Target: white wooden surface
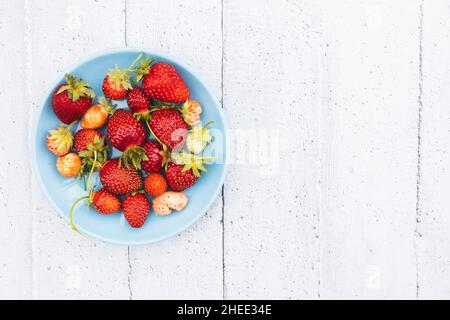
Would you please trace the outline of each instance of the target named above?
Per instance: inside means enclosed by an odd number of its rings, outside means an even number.
[[[0,242],[0,298],[122,299],[175,298],[231,299],[268,298],[304,299],[333,298],[450,298],[450,198],[447,194],[450,184],[450,41],[450,0],[344,1],[322,0],[286,1],[227,0],[177,1],[101,0],[65,1],[0,0],[0,97],[3,104],[0,120],[0,201],[1,205]],[[75,235],[46,200],[35,179],[27,156],[31,137],[30,124],[52,80],[84,56],[104,49],[123,46],[153,48],[183,59],[205,79],[222,102],[233,138],[230,170],[223,191],[206,216],[185,233],[161,243],[142,247],[120,247]]]

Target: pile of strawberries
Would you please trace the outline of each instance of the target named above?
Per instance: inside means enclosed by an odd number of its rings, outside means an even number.
[[[93,206],[101,215],[110,215],[122,211],[131,228],[139,228],[144,225],[152,208],[157,215],[164,216],[184,209],[188,203],[188,198],[183,192],[197,182],[203,172],[208,172],[204,165],[210,163],[214,158],[201,156],[203,152],[213,139],[208,127],[211,123],[201,126],[202,108],[197,101],[190,99],[189,89],[173,65],[163,62],[156,62],[148,57],[142,60],[142,52],[129,68],[116,67],[109,70],[104,79],[102,89],[104,96],[93,102],[96,96],[90,84],[72,75],[65,75],[65,83],[58,87],[53,94],[52,101],[54,113],[63,124],[56,129],[49,132],[46,141],[48,149],[58,157],[55,164],[62,177],[82,179],[88,194],[74,202],[70,214],[72,228],[77,229],[73,221],[73,212],[76,205],[82,201],[87,200],[87,206]],[[129,109],[117,109],[112,101],[126,99]],[[91,186],[93,172],[99,172],[101,187]],[[122,152],[120,158],[110,159],[112,147]],[[80,129],[73,134],[73,129],[77,126],[79,119]]]

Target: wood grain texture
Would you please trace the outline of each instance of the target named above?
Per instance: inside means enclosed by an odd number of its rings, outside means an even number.
[[[0,98],[2,102],[2,115],[0,119],[0,148],[2,163],[0,167],[0,197],[2,221],[0,225],[0,299],[6,299],[29,298],[31,291],[31,224],[30,177],[30,164],[28,160],[28,142],[27,142],[29,103],[26,93],[26,75],[23,71],[26,54],[24,37],[25,29],[25,22],[17,17],[22,15],[24,7],[24,1],[13,1],[15,2],[0,1],[0,49],[2,53],[2,59],[0,59]],[[13,86],[12,81],[16,82]]]
[[[450,183],[450,110],[449,106],[450,68],[448,57],[450,53],[450,45],[448,39],[450,35],[450,6],[448,1],[425,1],[423,6],[422,45],[422,105],[421,154],[420,197],[417,250],[418,264],[418,294],[420,298],[429,299],[447,299],[450,295],[450,246],[449,241],[450,217],[449,213],[450,199],[448,195]]]
[[[72,231],[70,227],[51,207],[35,181],[33,187],[33,215],[34,219],[33,230],[33,298],[47,298],[74,299],[93,298],[101,299],[108,298],[129,299],[128,283],[129,269],[127,258],[127,248],[103,243],[99,241],[84,237]],[[77,2],[76,1],[28,1],[31,20],[32,75],[33,85],[32,90],[35,109],[46,95],[54,80],[80,59],[86,55],[112,47],[118,47],[123,45],[124,20],[123,1],[94,1],[86,0]]]
[[[131,284],[133,298],[212,299],[222,299],[222,200],[219,196],[206,215],[187,231],[175,238],[149,246],[130,248],[130,262],[133,270]],[[189,66],[198,71],[201,78],[210,85],[217,98],[221,97],[221,72],[222,46],[221,23],[221,4],[220,0],[184,1],[149,1],[127,0],[127,46],[160,51],[181,59]]]
[[[231,299],[266,298],[317,298],[319,294],[320,273],[319,262],[319,211],[317,193],[319,166],[318,126],[320,45],[313,1],[295,2],[249,1],[224,1],[224,106],[233,136],[230,140],[232,163],[225,187],[225,275],[226,297]]]
[[[346,2],[322,1],[320,15],[324,26],[322,132],[322,184],[321,188],[323,213],[321,221],[322,269],[321,291],[324,298],[414,298],[416,291],[416,270],[414,253],[415,208],[416,200],[418,95],[419,89],[419,1],[380,1],[376,2],[350,1]]]

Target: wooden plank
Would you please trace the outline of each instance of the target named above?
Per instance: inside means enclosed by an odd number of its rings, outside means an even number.
[[[417,158],[417,123],[419,71],[419,1],[381,1],[375,2],[350,1],[344,2],[322,1],[320,15],[324,26],[322,132],[322,181],[321,192],[323,212],[321,222],[322,267],[321,291],[324,298],[414,298],[416,291],[416,270],[414,252]]]
[[[0,121],[0,141],[3,164],[0,168],[0,199],[2,215],[2,222],[0,226],[0,299],[22,299],[31,297],[31,229],[30,174],[29,148],[27,138],[27,134],[29,118],[29,102],[27,92],[25,67],[26,53],[26,45],[23,39],[26,29],[23,19],[16,19],[24,15],[24,1],[0,1],[0,46],[2,53],[2,59],[0,59],[0,97],[3,106]]]
[[[94,298],[98,299],[109,298],[128,299],[130,295],[128,285],[129,269],[126,247],[114,246],[81,236],[71,231],[70,226],[57,215],[45,198],[35,180],[33,186],[33,278],[34,282],[33,291],[34,298],[46,298],[75,299]],[[47,94],[52,81],[65,72],[72,65],[87,55],[111,47],[124,46],[124,2],[117,0],[86,0],[77,2],[69,1],[27,1],[30,11],[32,59],[33,101],[35,111],[40,101]]]
[[[230,0],[224,2],[224,106],[234,138],[230,142],[233,163],[225,187],[225,274],[226,296],[231,299],[248,299],[273,298],[278,299],[315,298],[319,297],[320,271],[319,219],[320,213],[317,192],[319,180],[319,100],[320,37],[314,1],[295,2],[251,1]]]
[[[448,63],[448,57],[450,53],[450,45],[448,39],[450,35],[450,10],[448,1],[424,1],[422,15],[423,21],[421,54],[422,52],[422,76],[421,83],[423,91],[422,97],[421,153],[419,195],[420,202],[418,216],[417,238],[418,274],[418,297],[426,299],[448,299],[450,292],[450,248],[449,239],[450,218],[448,211],[450,200],[448,193],[450,185],[450,177],[449,166],[450,160],[449,101],[450,67]]]
[[[221,223],[222,211],[222,199],[218,198],[208,214],[186,232],[175,238],[154,245],[130,248],[130,260],[133,272],[131,282],[133,298],[212,299],[222,298],[222,227]],[[164,52],[185,61],[187,65],[193,67],[212,88],[217,97],[221,97],[221,42],[221,4],[220,0],[182,1],[149,1],[127,0],[127,42],[130,47],[142,48]]]

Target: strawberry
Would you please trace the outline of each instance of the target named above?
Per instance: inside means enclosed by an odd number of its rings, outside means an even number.
[[[130,195],[126,197],[123,203],[123,213],[130,226],[133,228],[141,228],[144,224],[149,214],[150,208],[150,204],[148,200],[145,195],[141,193],[138,193],[134,195]]]
[[[129,90],[132,89],[131,80],[131,76],[130,72],[136,71],[133,68],[136,63],[141,59],[143,53],[140,53],[133,63],[127,68],[120,68],[116,65],[114,69],[110,69],[105,77],[103,82],[102,89],[106,97],[113,100],[120,100],[125,99]],[[135,69],[138,70],[139,68]]]
[[[70,223],[73,230],[78,231],[74,223],[73,219],[73,215],[75,207],[83,200],[87,200],[87,207],[93,205],[96,210],[99,214],[106,215],[110,215],[117,212],[121,209],[121,205],[120,201],[117,197],[103,189],[94,192],[93,190],[90,191],[88,196],[84,196],[76,200],[73,204],[70,210]]]
[[[82,165],[80,173],[80,177],[88,176],[87,184],[85,185],[85,189],[90,188],[90,182],[94,171],[99,171],[108,159],[108,153],[109,147],[105,143],[105,139],[102,133],[94,129],[81,129],[75,134],[74,143],[75,148],[82,160]]]
[[[141,167],[141,161],[148,160],[145,149],[141,146],[144,142],[146,138],[146,132],[144,127],[141,122],[140,122],[134,118],[131,112],[123,109],[118,109],[113,115],[108,123],[107,132],[108,138],[112,146],[123,152],[121,159],[121,164],[123,160],[126,167],[130,167],[130,162],[135,168],[140,169]]]
[[[96,130],[92,129],[82,129],[78,131],[77,131],[74,138],[74,146],[76,151],[78,152],[85,151],[88,149],[87,145],[89,144],[93,144],[94,142],[95,137],[98,137],[99,139],[103,139],[103,134],[100,132]]]
[[[71,151],[73,144],[73,135],[71,129],[73,125],[73,124],[67,127],[62,125],[58,128],[54,130],[51,130],[47,136],[46,141],[47,146],[49,150],[53,153],[58,156],[63,156],[67,154]]]
[[[150,110],[149,111],[150,102],[146,95],[143,92],[140,87],[135,87],[128,92],[127,99],[127,103],[132,112],[135,114],[144,116],[149,114]]]
[[[66,74],[65,76],[66,82],[58,87],[54,92],[52,98],[52,102],[53,110],[57,117],[64,123],[68,125],[81,118],[91,105],[92,101],[96,94],[91,89],[91,85],[88,83],[72,75]]]
[[[157,173],[153,173],[146,177],[144,185],[145,187],[146,192],[151,196],[156,197],[162,195],[167,189],[167,183],[163,176]]]
[[[100,180],[105,190],[113,194],[126,194],[137,191],[141,189],[143,184],[142,179],[138,172],[133,168],[127,168],[119,165],[119,159],[112,159],[106,163],[103,167],[100,172]]]
[[[193,170],[184,171],[184,165],[179,165],[172,163],[168,166],[166,173],[167,182],[171,190],[179,192],[179,191],[183,191],[189,188],[194,185],[198,181],[198,177],[194,175]]]
[[[82,128],[87,129],[97,129],[101,128],[106,125],[109,117],[114,112],[115,106],[111,102],[111,101],[107,99],[102,97],[97,104],[91,106],[83,116],[80,124]]]
[[[151,140],[152,141],[145,142],[142,146],[146,151],[146,153],[148,160],[141,162],[141,166],[144,171],[148,173],[152,173],[160,171],[163,167],[169,163],[170,156],[165,146],[161,147],[161,145],[155,141]]]
[[[109,215],[117,212],[121,209],[121,205],[120,201],[117,197],[103,189],[93,193],[92,198],[92,203],[97,212],[104,215]]]
[[[161,101],[179,103],[184,103],[189,97],[190,93],[184,81],[173,66],[164,62],[159,62],[150,67],[149,74],[144,77],[142,84],[142,88],[145,94],[150,98],[156,99]]]
[[[114,100],[121,100],[125,98],[128,92],[128,90],[132,88],[130,80],[130,74],[126,73],[126,69],[120,69],[118,67],[109,71],[103,82],[102,88],[103,92],[107,98]]]
[[[189,188],[197,182],[201,175],[201,172],[208,172],[204,165],[214,159],[210,157],[199,157],[183,152],[180,153],[172,153],[172,158],[173,162],[169,165],[166,171],[166,177],[169,188],[173,191],[183,191]]]
[[[177,110],[173,109],[161,109],[153,112],[149,124],[152,132],[156,137],[159,140],[164,144],[168,146],[173,149],[178,149],[184,142],[185,138],[187,134],[187,126],[180,114]]]
[[[202,108],[198,102],[199,101],[193,100],[189,100],[184,103],[181,112],[184,120],[189,126],[193,126],[197,124],[201,121],[200,115],[201,115],[203,111]]]
[[[203,152],[207,145],[211,143],[213,139],[208,126],[215,122],[209,122],[204,126],[197,125],[193,127],[189,132],[186,139],[186,145],[189,151],[195,154],[199,154],[199,153]]]
[[[155,212],[158,216],[166,216],[171,214],[173,210],[180,211],[184,209],[187,205],[189,200],[185,194],[181,192],[166,192],[154,199],[153,204],[153,208]]]
[[[70,153],[66,155],[58,158],[56,162],[56,166],[58,171],[62,176],[66,178],[70,178],[74,177],[78,175],[80,171],[82,162],[80,157],[75,153]]]

